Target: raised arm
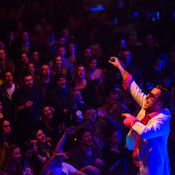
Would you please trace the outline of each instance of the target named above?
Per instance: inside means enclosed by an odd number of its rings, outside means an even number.
[[[116,57],[111,57],[109,61],[109,63],[110,63],[114,66],[118,68],[122,76],[123,80],[126,79],[127,75],[127,71],[123,68],[118,58]],[[111,62],[111,60],[112,60],[112,61]]]

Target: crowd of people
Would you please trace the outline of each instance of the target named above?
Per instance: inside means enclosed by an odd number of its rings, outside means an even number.
[[[133,78],[143,92],[147,93],[157,85],[161,85],[167,88],[171,93],[174,98],[175,92],[175,46],[173,39],[169,48],[164,48],[163,40],[155,41],[154,34],[149,31],[143,33],[142,40],[133,39],[128,35],[126,35],[127,25],[121,26],[111,26],[107,19],[106,12],[99,13],[98,17],[94,19],[81,17],[70,16],[69,20],[54,22],[44,14],[41,4],[36,2],[30,2],[20,7],[14,18],[4,18],[0,25],[4,30],[0,38],[0,174],[5,175],[49,175],[53,174],[98,175],[116,174],[133,175],[137,174],[138,169],[132,161],[132,152],[126,148],[126,137],[129,130],[123,123],[122,113],[129,113],[136,116],[141,108],[133,99],[128,91],[123,88],[122,83],[122,77],[120,71],[108,62],[110,56],[114,56],[118,58],[123,68],[133,76]],[[175,164],[174,158],[175,154],[173,146],[175,143],[175,115],[174,106],[175,102],[172,98],[172,103],[168,107],[171,111],[171,128],[168,143],[169,158],[171,167]],[[174,168],[171,168],[172,175],[175,173]],[[1,14],[0,19],[4,16]]]

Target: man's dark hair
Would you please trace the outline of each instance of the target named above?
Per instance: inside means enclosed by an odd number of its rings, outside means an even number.
[[[159,98],[159,101],[163,102],[162,108],[171,108],[172,104],[172,95],[170,91],[166,88],[161,85],[157,85],[155,88],[159,89],[161,91],[161,95],[160,93],[158,100]]]
[[[88,132],[91,133],[91,132],[88,128],[84,128],[82,127],[78,129],[75,134],[76,138],[78,143],[81,141],[82,137],[84,134],[84,133]]]

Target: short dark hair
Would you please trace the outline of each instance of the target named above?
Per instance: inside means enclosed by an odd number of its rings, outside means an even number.
[[[84,133],[88,132],[91,133],[91,131],[87,128],[82,127],[78,129],[75,134],[76,138],[78,142],[78,144],[81,140],[84,134]]]
[[[163,102],[163,103],[162,107],[165,108],[171,108],[172,104],[172,95],[170,91],[168,89],[161,85],[157,85],[155,88],[160,90],[161,92],[161,93],[158,98],[159,101]]]

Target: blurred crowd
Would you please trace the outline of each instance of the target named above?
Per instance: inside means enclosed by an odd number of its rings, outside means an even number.
[[[156,25],[149,22],[150,28],[144,29],[138,37],[141,28],[137,22],[130,24],[113,25],[109,22],[105,10],[93,18],[89,11],[78,16],[74,13],[62,17],[54,18],[47,14],[41,2],[29,1],[22,3],[17,7],[0,8],[0,25],[1,29],[0,40],[0,174],[7,175],[44,175],[59,174],[100,175],[115,174],[134,175],[138,172],[132,161],[132,152],[126,149],[125,144],[126,136],[129,130],[123,125],[121,114],[126,112],[136,115],[140,109],[130,95],[122,86],[122,78],[118,70],[107,62],[112,55],[118,57],[124,67],[133,77],[142,90],[146,93],[156,85],[163,85],[175,95],[175,39],[168,33],[163,33],[159,40],[155,39],[156,34],[150,29]],[[175,121],[174,98],[170,109],[172,114],[171,127],[168,144],[170,162],[172,169],[172,175],[175,174],[173,169],[175,153],[173,146],[175,142]]]

